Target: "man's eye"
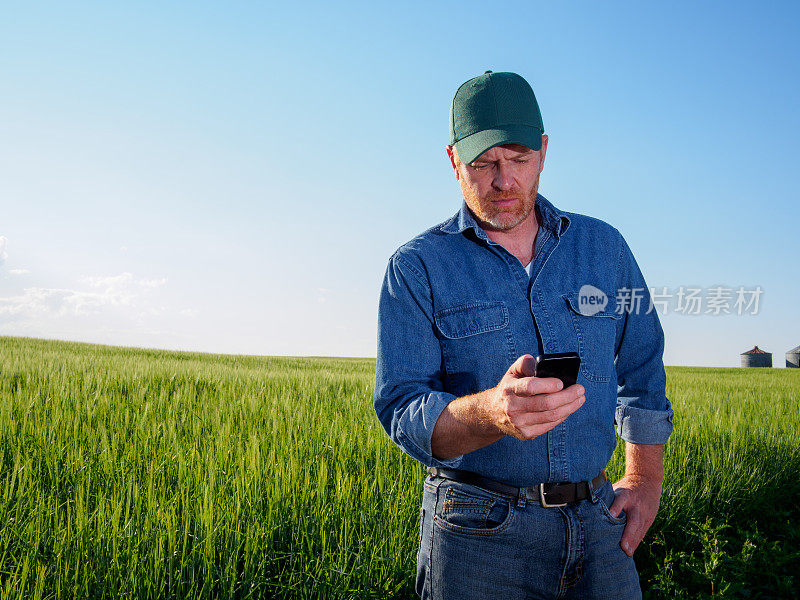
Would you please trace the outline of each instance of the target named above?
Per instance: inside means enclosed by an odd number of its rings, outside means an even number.
[[[473,168],[479,170],[481,170],[487,168],[488,165],[484,164],[475,164],[477,165],[472,165]]]
[[[523,164],[528,162],[529,159],[514,159],[514,162]]]

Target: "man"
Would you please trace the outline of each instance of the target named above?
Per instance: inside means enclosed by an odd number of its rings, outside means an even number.
[[[536,98],[528,83],[517,74],[488,72],[461,85],[451,104],[448,155],[465,200],[456,216],[407,242],[390,259],[380,296],[378,354],[374,403],[377,415],[389,435],[406,453],[430,467],[423,494],[416,589],[423,598],[638,598],[642,596],[632,555],[656,516],[661,493],[663,447],[672,430],[672,410],[665,394],[662,330],[656,312],[650,309],[646,283],[628,247],[616,228],[596,219],[560,210],[537,192],[548,143]],[[559,379],[533,377],[534,355],[577,351],[581,359],[578,383],[565,389]],[[625,444],[626,474],[612,486],[604,471],[616,445],[614,422]],[[621,300],[641,296],[634,304]]]

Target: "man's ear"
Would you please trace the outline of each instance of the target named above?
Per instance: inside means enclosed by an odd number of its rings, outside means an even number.
[[[453,146],[446,146],[446,151],[449,158],[457,180],[459,180],[460,176],[458,166],[460,163],[455,150]]]
[[[539,171],[542,172],[545,160],[545,157],[549,138],[548,138],[547,134],[542,134],[542,145],[540,151],[540,167]]]

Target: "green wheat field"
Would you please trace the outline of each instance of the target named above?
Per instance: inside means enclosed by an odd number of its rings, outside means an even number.
[[[0,598],[412,598],[424,468],[395,448],[381,428],[371,405],[375,361],[370,359],[257,357],[158,351],[0,336]],[[636,556],[646,598],[797,598],[800,591],[800,371],[780,369],[668,368],[668,394],[676,412],[674,433],[667,447],[665,485],[660,514]],[[611,464],[610,475],[622,474],[621,445]]]

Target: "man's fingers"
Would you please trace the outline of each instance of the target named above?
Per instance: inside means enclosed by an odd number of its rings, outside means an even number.
[[[574,385],[564,390],[562,381],[557,378],[540,378],[518,375],[528,370],[528,361],[534,361],[531,355],[523,355],[509,369],[508,373],[516,379],[506,383],[504,394],[512,394],[507,399],[506,413],[510,421],[511,429],[505,429],[506,433],[521,439],[532,439],[548,431],[563,421],[571,414],[581,407],[585,401],[585,389],[579,385]]]
[[[551,394],[559,391],[563,388],[563,384],[558,378],[546,378],[524,377],[514,381],[512,388],[513,393],[518,396],[532,396],[540,394]]]
[[[608,510],[612,515],[618,516],[624,511],[627,517],[626,524],[620,542],[620,548],[631,557],[642,541],[653,522],[657,513],[661,491],[661,484],[654,485],[635,476],[626,475],[614,484],[615,498]]]
[[[585,393],[583,386],[574,385],[562,390],[563,384],[558,378],[537,378],[526,378],[519,380],[512,385],[511,391],[518,397],[534,399],[538,402],[543,403],[542,408],[544,409],[553,408],[559,405],[572,400]],[[531,409],[536,410],[538,406],[534,401],[531,405]]]
[[[642,540],[647,529],[644,527],[638,512],[635,508],[630,508],[626,510],[628,518],[626,524],[622,537],[620,541],[620,546],[628,556],[632,556],[635,551]]]
[[[563,422],[572,413],[569,413],[556,420],[542,423],[537,423],[524,426],[519,429],[520,435],[515,436],[523,440],[533,439],[551,430],[555,427]]]
[[[512,391],[519,396],[534,396],[544,394],[553,394],[563,389],[563,383],[560,379],[552,377],[545,378],[527,377],[515,381],[512,386]],[[585,391],[583,387],[579,385],[573,385],[566,389],[577,395],[582,395]]]
[[[616,518],[617,518],[625,507],[626,501],[622,494],[615,495],[614,500],[609,508],[609,512]]]
[[[519,357],[508,369],[508,373],[518,378],[531,377],[533,376],[535,367],[535,361],[533,356],[529,354],[526,354]]]
[[[633,534],[627,534],[629,528],[626,524],[625,532],[620,542],[620,546],[623,550],[628,556],[632,556],[637,548],[641,540],[641,538],[634,539]]]
[[[586,397],[582,395],[576,398],[567,397],[567,400],[560,399],[551,407],[544,406],[538,410],[530,410],[523,413],[515,420],[518,427],[523,427],[535,425],[554,423],[557,424],[564,420],[583,405]],[[548,395],[548,400],[553,399],[557,394]]]
[[[626,491],[617,495],[609,508],[609,512],[615,517],[619,517],[624,509],[627,514],[627,519],[625,528],[620,543],[620,547],[628,556],[632,556],[643,538],[646,530],[641,521],[641,516],[635,505],[630,504],[630,499]]]

